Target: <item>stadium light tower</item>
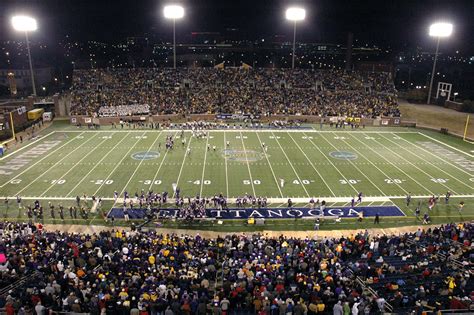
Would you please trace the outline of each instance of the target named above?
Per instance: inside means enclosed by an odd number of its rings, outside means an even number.
[[[37,31],[37,24],[36,19],[28,16],[22,15],[12,16],[11,21],[12,27],[17,31],[21,31],[25,33],[28,55],[29,59],[29,63],[31,78],[32,83],[33,95],[36,96],[36,89],[33,70],[32,61],[29,43],[28,32]]]
[[[431,25],[429,29],[429,35],[433,37],[437,37],[437,43],[434,61],[432,70],[430,83],[427,104],[430,104],[432,89],[438,54],[440,41],[442,37],[448,37],[452,34],[453,26],[451,23],[439,22]]]
[[[305,19],[306,12],[305,9],[297,7],[291,7],[286,10],[286,19],[294,22],[293,46],[292,61],[292,69],[294,69],[295,63],[295,49],[296,29],[296,25],[298,21],[301,21]]]
[[[164,17],[168,19],[172,19],[173,23],[173,68],[176,69],[176,42],[175,29],[176,19],[180,19],[183,18],[184,14],[184,9],[182,6],[178,5],[168,5],[164,7]]]

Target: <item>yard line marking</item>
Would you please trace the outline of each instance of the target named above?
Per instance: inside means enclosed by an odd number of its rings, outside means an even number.
[[[130,146],[129,149],[126,154],[124,154],[122,158],[115,166],[112,170],[104,180],[103,182],[94,193],[93,195],[96,196],[107,180],[109,180],[111,176],[115,171],[122,163],[125,158],[129,156],[130,151],[134,149],[136,145],[142,138],[142,136],[147,132],[143,132],[141,136],[137,139],[133,145],[134,146]]]
[[[176,187],[179,187],[179,182],[183,168],[185,164],[185,161],[187,156],[187,152],[189,148],[190,144],[192,141],[192,134],[189,138],[188,144],[186,150],[184,154],[183,160],[181,164],[181,167],[179,172],[178,177],[176,181]],[[173,192],[173,199],[175,196],[175,192]]]
[[[283,149],[278,139],[274,134],[272,131],[272,134],[277,143],[285,156],[289,164],[293,170],[300,184],[303,188],[308,197],[310,197],[310,196],[303,183],[301,179],[297,173],[293,165],[289,159],[286,153]]]
[[[240,133],[240,137],[242,144],[245,156],[247,166],[251,183],[253,192],[253,196],[256,196],[255,187],[254,189],[254,184],[250,169],[249,164],[248,158],[245,146],[243,139],[243,136],[241,131]]]
[[[357,152],[362,156],[378,170],[388,179],[389,179],[393,177],[389,176],[383,171],[378,167],[370,160],[363,154],[362,154],[360,150],[357,150],[344,140],[343,141],[347,143],[347,145]],[[383,159],[391,164],[390,161],[380,154],[375,150],[370,147],[372,146],[365,146],[370,150],[375,153]],[[403,173],[407,176],[414,180],[413,178],[395,165],[393,163],[392,167],[393,166]],[[404,189],[401,185],[395,182],[393,183],[396,185],[408,195],[408,191]],[[365,145],[364,143],[352,135],[351,134],[352,137],[363,145]],[[420,184],[416,181],[422,188],[426,189],[425,187]]]
[[[199,196],[202,196],[203,187],[204,177],[206,166],[207,155],[210,132],[208,131],[207,130],[206,143],[205,148],[204,163],[202,171],[202,175],[200,187],[200,192]]]
[[[263,147],[263,145],[257,132],[256,134],[258,139],[260,143],[261,149],[262,149],[267,161],[271,171],[277,187],[280,193],[280,195],[283,199],[283,194],[279,185],[275,174],[270,162],[266,151]]]
[[[123,192],[124,192],[134,176],[140,167],[144,160],[143,158],[135,169],[131,176],[129,178],[127,182],[124,187],[120,193],[121,196]],[[156,137],[152,143],[148,148],[147,151],[147,155],[150,151],[154,146],[156,142],[159,138],[161,136],[162,132],[160,132],[157,137]]]
[[[409,178],[416,183],[422,188],[429,192],[431,194],[433,194],[433,192],[418,181],[412,177],[407,173],[396,165],[395,163],[391,163],[391,165],[407,176]],[[379,153],[370,146],[367,146],[367,147],[385,160],[389,162],[391,162]],[[361,143],[364,144],[364,142],[363,142],[353,135],[352,136],[352,137]],[[389,176],[386,178],[390,178]],[[372,140],[375,141],[375,140],[376,139]],[[395,184],[399,185],[396,183],[395,183]]]
[[[429,136],[424,134],[425,133],[419,132],[417,133],[428,138],[441,144],[454,150],[464,154],[470,157],[474,157],[474,155],[463,151],[457,148],[447,144],[441,141]]]
[[[421,146],[414,145],[414,144],[407,140],[402,137],[398,137],[416,148],[420,149],[426,152],[442,161],[443,161],[444,164],[448,164],[454,167],[468,175],[472,177],[474,174],[472,174],[464,170],[453,163],[448,161],[446,161],[440,157],[426,149]],[[394,132],[393,135],[396,135]]]
[[[472,186],[467,184],[460,180],[456,177],[445,171],[440,167],[435,166],[435,165],[428,160],[424,158],[421,159],[425,161],[425,162],[437,168],[442,172],[454,179],[458,181],[462,184],[472,189]],[[444,160],[436,155],[425,149],[420,146],[413,146],[415,147],[422,150],[427,152],[444,162]],[[453,166],[459,170],[463,172],[472,177],[474,174],[471,174],[465,171],[453,164],[449,163],[448,164]],[[407,150],[405,147],[400,145],[393,141],[388,138],[385,138],[389,141],[396,144],[400,147],[414,155],[411,151]],[[400,137],[400,138],[409,143],[413,145],[412,143],[407,140]],[[381,137],[385,137],[381,135]]]
[[[62,179],[68,174],[80,163],[87,157],[97,149],[100,148],[101,144],[108,140],[109,139],[103,139],[102,141],[86,154],[76,163],[71,167],[59,178],[57,179]],[[50,184],[50,186],[39,196],[42,197],[51,189],[51,188],[55,186],[55,184]],[[113,136],[115,133],[112,134],[112,135]]]
[[[225,153],[224,156],[225,168],[226,186],[226,196],[229,197],[229,189],[228,174],[227,159]],[[224,129],[224,153],[226,149],[226,134]]]
[[[121,140],[104,155],[94,167],[90,169],[88,173],[84,176],[83,175],[82,179],[65,195],[68,196],[85,180],[100,163],[112,152],[113,152],[118,145],[130,135],[130,133],[126,134],[128,135],[123,136]]]
[[[19,191],[18,191],[16,195],[18,195],[23,191],[34,183],[40,178],[46,174],[52,169],[65,159],[74,152],[78,149],[82,147],[82,145],[88,142],[96,137],[96,135],[93,135],[93,136],[81,144],[73,150],[71,151],[62,158],[57,162],[55,163],[45,171],[30,182],[29,183],[29,184],[24,187]]]
[[[165,150],[165,153],[161,162],[152,180],[148,189],[148,191],[151,191],[152,186],[154,183],[157,177],[159,172],[161,169],[163,165],[167,155],[169,151],[170,150]],[[173,136],[173,138],[178,134],[177,130]],[[166,166],[166,163],[165,164]]]
[[[381,144],[378,140],[374,139],[373,141],[375,141],[380,144],[386,149],[393,153],[393,154],[397,156],[403,160],[405,160],[405,161],[419,170],[430,178],[434,178],[434,177],[423,170],[402,156],[392,150],[387,146],[383,144]],[[443,186],[449,190],[456,194],[458,194],[457,192],[446,185],[442,183],[439,183]],[[381,137],[383,137],[382,135]]]
[[[77,139],[78,138],[74,137],[69,140],[62,145],[50,152],[39,160],[31,165],[20,173],[6,182],[0,186],[0,188],[2,188],[6,185],[13,180],[17,178],[35,166],[45,159],[49,157],[52,154],[56,152],[65,146],[70,142]],[[79,136],[83,134],[81,132],[81,134]]]
[[[329,164],[333,166],[336,170],[348,184],[355,192],[357,195],[359,192],[359,191],[355,189],[355,188],[349,181],[327,156],[322,151],[313,141],[312,139],[308,138],[308,140],[312,143],[313,147],[317,149],[326,159],[329,163]],[[306,137],[306,133],[304,132],[303,133]],[[325,140],[328,142],[326,139]]]
[[[294,139],[291,135],[292,134],[288,133],[289,136],[297,146],[306,158],[307,160],[316,172],[323,182],[327,187],[333,196],[336,197],[335,193],[332,190],[325,180],[324,178],[315,167],[311,161],[306,154],[299,145]]]
[[[386,196],[385,192],[378,187],[380,186],[378,186],[363,172],[361,170],[355,163],[350,160],[349,159],[349,163],[367,179],[372,185],[373,186],[383,195]],[[322,135],[320,137],[327,141],[335,150],[340,150]],[[370,162],[365,156],[364,157],[365,159]],[[336,132],[335,134],[334,132],[333,134],[337,136]]]
[[[40,137],[32,142],[27,144],[23,146],[18,149],[16,149],[12,152],[7,154],[0,158],[0,161],[9,157],[21,151],[38,142],[39,141],[43,140],[49,136],[55,133],[57,131],[53,131],[41,137]],[[26,141],[28,141],[27,139]]]

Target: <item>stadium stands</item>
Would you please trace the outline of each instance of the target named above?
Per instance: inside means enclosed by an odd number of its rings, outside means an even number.
[[[88,312],[95,314],[313,314],[325,313],[344,314],[370,314],[385,310],[402,314],[443,309],[470,309],[474,286],[471,278],[473,258],[472,243],[474,224],[447,225],[396,236],[369,235],[368,231],[348,237],[315,239],[297,239],[289,237],[269,238],[259,235],[231,235],[214,239],[205,239],[199,236],[169,235],[147,232],[105,231],[92,235],[45,231],[31,224],[2,223],[0,252],[4,254],[7,261],[0,265],[0,305],[9,314],[32,314],[34,309],[37,314],[46,314],[46,310],[59,311]]]
[[[310,115],[365,117],[373,118],[379,116],[398,117],[397,95],[390,74],[386,73],[346,73],[336,70],[250,69],[251,70],[202,68],[191,69],[183,68],[175,70],[170,69],[138,68],[136,69],[99,69],[75,71],[72,89],[72,113],[105,116],[117,115],[121,116],[147,114],[145,107],[153,114],[210,113],[238,113],[258,115],[285,114],[297,114]],[[121,106],[115,111],[111,108]]]

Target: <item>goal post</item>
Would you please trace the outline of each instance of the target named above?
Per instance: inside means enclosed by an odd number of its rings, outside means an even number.
[[[470,115],[467,115],[465,124],[463,136],[463,140],[467,142],[474,143],[474,139],[469,137],[469,129],[472,125],[472,123],[470,123]]]

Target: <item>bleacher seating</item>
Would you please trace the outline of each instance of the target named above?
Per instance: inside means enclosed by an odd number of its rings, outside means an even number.
[[[145,112],[139,107],[146,103],[151,114],[172,114],[193,113],[197,114],[232,113],[250,114],[263,116],[277,114],[365,117],[373,118],[378,116],[399,117],[396,91],[390,73],[347,73],[335,70],[271,69],[225,69],[203,68],[190,69],[184,68],[174,69],[137,68],[135,69],[106,69],[78,70],[74,71],[73,84],[71,89],[72,101],[71,114],[109,116],[125,116]]]

